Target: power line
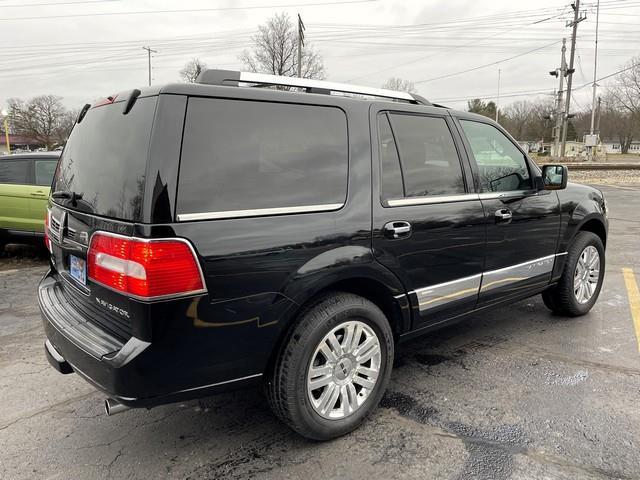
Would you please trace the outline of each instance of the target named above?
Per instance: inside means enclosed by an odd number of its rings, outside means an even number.
[[[414,84],[424,83],[437,80],[448,78],[462,74],[467,73],[491,66],[499,64],[516,58],[521,57],[530,53],[547,48],[560,42],[558,40],[553,42],[545,45],[507,58],[474,67],[464,70],[453,73],[414,82]]]
[[[0,18],[0,21],[33,20],[42,19],[74,18],[85,17],[114,16],[144,15],[149,14],[188,13],[196,13],[216,11],[245,10],[279,8],[306,7],[368,3],[378,2],[380,0],[343,0],[339,1],[318,2],[310,3],[279,4],[273,5],[260,5],[237,7],[219,7],[209,8],[187,9],[157,10],[136,11],[124,12],[102,12],[79,14],[72,14],[22,17],[6,18]]]
[[[51,6],[71,5],[90,4],[110,3],[115,2],[119,2],[122,0],[82,0],[73,2],[69,1],[50,3],[36,3],[22,4],[4,5],[0,5],[0,8],[21,8],[25,7],[46,6],[46,7]]]

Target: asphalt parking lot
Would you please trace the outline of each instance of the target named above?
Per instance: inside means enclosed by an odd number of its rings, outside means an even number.
[[[35,286],[47,267],[43,260],[0,259],[0,479],[184,478],[195,479],[245,478],[324,478],[569,479],[640,478],[640,354],[623,269],[633,269],[636,283],[640,283],[640,184],[603,186],[610,208],[610,232],[605,283],[598,303],[589,315],[574,320],[552,315],[544,306],[539,296],[473,319],[401,346],[389,387],[380,408],[364,426],[352,434],[328,443],[307,442],[276,421],[259,391],[246,391],[147,410],[131,410],[110,418],[103,413],[103,396],[75,375],[61,376],[48,365],[43,352],[44,336],[35,295]]]

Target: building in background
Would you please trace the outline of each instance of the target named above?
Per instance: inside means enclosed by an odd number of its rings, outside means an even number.
[[[44,145],[32,139],[20,135],[10,134],[9,137],[11,153],[15,153],[43,149]],[[8,151],[4,132],[0,132],[0,155],[6,155]]]
[[[604,139],[602,142],[604,149],[607,154],[621,154],[621,142],[610,139]],[[640,140],[632,141],[629,147],[628,154],[640,154]]]

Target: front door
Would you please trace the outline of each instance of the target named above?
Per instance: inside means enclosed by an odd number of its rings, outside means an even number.
[[[483,267],[485,243],[485,217],[481,202],[467,182],[472,177],[469,167],[462,159],[463,146],[452,118],[442,109],[406,106],[386,112],[383,106],[373,106],[371,117],[374,156],[373,247],[377,260],[388,268],[400,278],[409,294],[413,312],[413,329],[429,326],[473,309],[476,305]]]
[[[514,297],[536,290],[549,283],[555,260],[560,253],[556,252],[560,226],[559,200],[556,192],[536,189],[534,177],[541,175],[538,169],[506,134],[490,123],[460,116],[458,120],[474,173],[487,220],[487,246],[484,270],[479,298],[479,306]]]

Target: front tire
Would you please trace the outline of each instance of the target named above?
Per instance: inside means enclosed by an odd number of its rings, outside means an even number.
[[[595,233],[583,231],[577,234],[573,243],[569,249],[563,273],[557,285],[545,291],[542,295],[544,303],[549,309],[558,314],[568,316],[580,316],[589,312],[597,300],[602,286],[605,269],[605,254],[602,240]]]
[[[365,298],[349,293],[334,293],[322,298],[305,311],[288,336],[273,369],[272,377],[266,387],[268,400],[273,411],[284,423],[303,436],[315,440],[326,440],[346,434],[356,429],[377,406],[386,388],[391,372],[394,350],[392,330],[383,312],[374,304]]]

